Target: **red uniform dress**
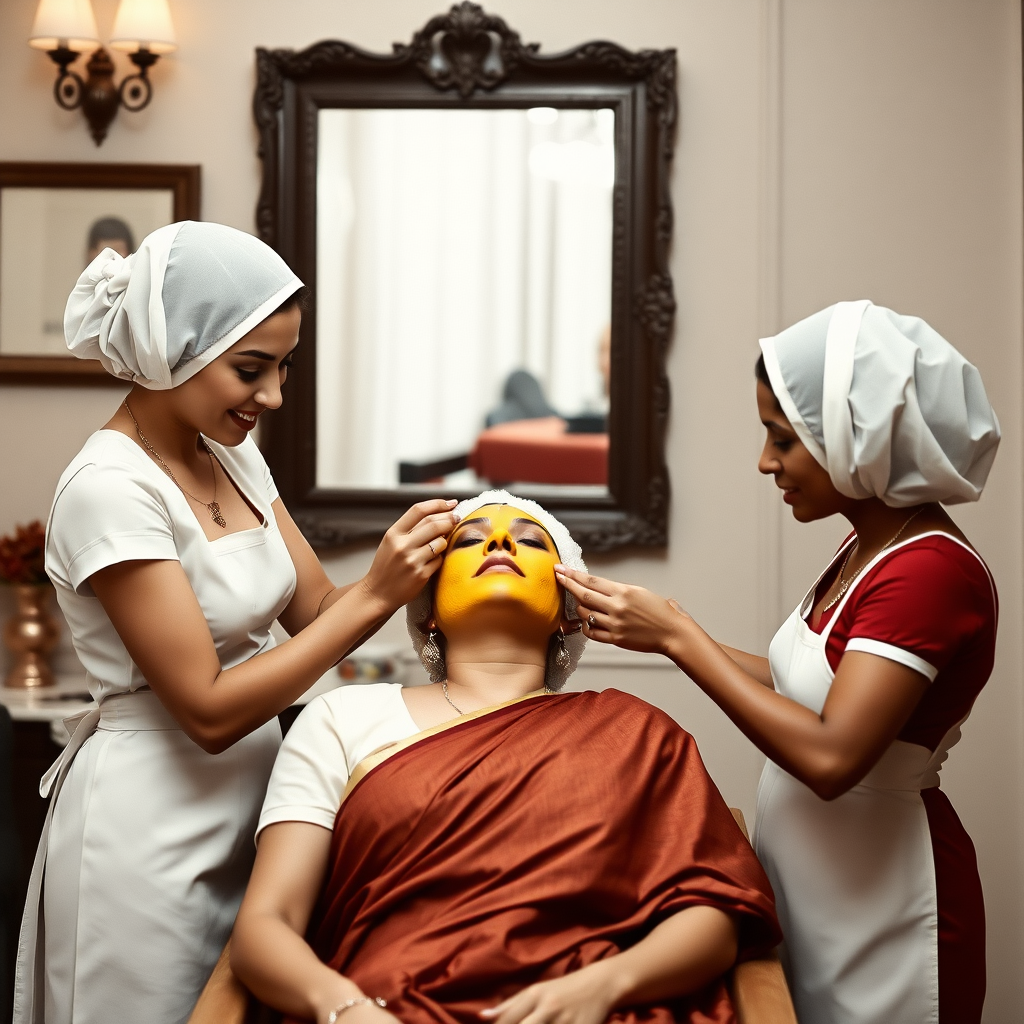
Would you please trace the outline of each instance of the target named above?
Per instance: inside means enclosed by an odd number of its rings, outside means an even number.
[[[861,650],[901,662],[929,677],[931,684],[897,739],[933,750],[951,747],[959,737],[959,729],[991,673],[994,659],[998,608],[996,589],[986,565],[973,550],[946,534],[933,533],[908,541],[865,572],[847,602],[826,612],[811,628],[820,635],[838,610],[840,614],[829,632],[825,650],[830,667],[835,671],[845,651]],[[985,928],[983,899],[974,846],[946,795],[937,786],[922,790],[934,856],[938,914],[938,974],[941,1024],[972,1024],[980,1020],[985,990]],[[817,589],[815,601],[831,586],[843,558],[838,558]]]

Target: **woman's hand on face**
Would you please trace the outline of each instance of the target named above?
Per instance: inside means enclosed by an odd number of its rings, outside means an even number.
[[[393,611],[416,597],[433,574],[440,567],[449,535],[458,521],[452,510],[457,503],[453,500],[437,499],[418,503],[408,510],[386,533],[378,548],[370,569],[361,582],[369,597],[381,603],[386,611]]]
[[[641,587],[622,584],[558,565],[555,570],[558,580],[576,600],[578,614],[583,623],[583,632],[590,639],[604,643],[610,643],[629,650],[668,654],[672,634],[688,616],[675,600],[667,599]]]
[[[618,994],[611,965],[614,958],[604,961],[599,961],[563,977],[531,985],[495,1007],[481,1011],[480,1016],[490,1024],[573,1024],[603,1024],[614,1007]]]

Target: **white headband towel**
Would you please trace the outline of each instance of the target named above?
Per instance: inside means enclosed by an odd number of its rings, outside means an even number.
[[[279,255],[254,236],[218,223],[184,221],[162,227],[147,236],[134,254],[124,257],[107,247],[86,267],[70,296],[65,311],[64,327],[67,346],[76,357],[98,359],[110,374],[156,391],[175,387],[200,371],[275,311],[302,284]]]
[[[453,510],[462,521],[481,508],[490,505],[510,505],[530,515],[543,525],[553,540],[561,563],[572,569],[584,572],[588,571],[580,547],[563,524],[535,501],[518,497],[504,490],[488,490],[473,498],[462,501]],[[407,628],[417,656],[421,656],[428,634],[424,627],[430,616],[432,589],[429,585],[407,606]],[[588,641],[581,630],[563,637],[569,660],[567,667],[561,671],[549,664],[545,685],[554,690],[561,689],[576,669]],[[565,596],[566,618],[576,618],[576,605],[574,597],[566,591]]]
[[[798,436],[844,496],[858,499],[877,497],[894,508],[934,501],[952,505],[980,498],[1000,442],[1000,427],[977,369],[922,319],[898,314],[865,300],[838,303],[759,343],[773,392]]]

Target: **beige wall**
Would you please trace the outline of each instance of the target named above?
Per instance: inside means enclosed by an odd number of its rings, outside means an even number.
[[[672,267],[680,309],[670,366],[674,397],[668,448],[674,494],[669,550],[593,559],[600,571],[677,595],[714,635],[737,645],[760,649],[844,530],[838,521],[800,528],[786,517],[771,486],[753,470],[760,435],[753,408],[751,371],[757,337],[840,298],[866,297],[927,318],[979,364],[1004,427],[1003,446],[983,502],[957,514],[995,572],[1003,604],[997,669],[944,773],[944,783],[978,844],[991,922],[989,1024],[1018,1020],[1022,930],[1024,718],[1021,705],[1022,633],[1021,102],[1020,14],[1013,0],[592,0],[494,0],[492,5],[525,37],[553,51],[590,38],[610,38],[630,47],[675,47],[680,55],[680,125],[673,186],[677,228]],[[119,118],[103,148],[96,150],[77,115],[59,111],[51,99],[50,62],[25,46],[35,0],[4,0],[0,19],[0,159],[162,161],[203,164],[204,216],[251,230],[259,172],[250,110],[254,46],[301,46],[329,36],[346,39],[385,51],[446,5],[438,0],[171,0],[182,48],[154,70],[156,97],[149,111]],[[90,431],[102,423],[118,399],[112,391],[1,387],[0,392],[0,530],[45,513],[57,476]],[[729,800],[750,811],[761,759],[696,688],[653,659],[596,651],[579,677],[582,684],[630,688],[665,707],[697,735],[709,766]],[[369,549],[332,554],[328,568],[337,580],[352,578],[368,565]],[[102,34],[110,29],[116,0],[93,0]]]

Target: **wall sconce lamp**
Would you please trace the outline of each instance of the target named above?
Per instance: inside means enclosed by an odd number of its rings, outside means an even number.
[[[45,50],[60,70],[54,88],[54,99],[63,109],[72,110],[81,107],[90,127],[90,132],[97,146],[101,144],[120,105],[133,112],[146,108],[153,94],[147,71],[161,56],[177,48],[167,0],[121,0],[115,19],[110,46],[126,53],[138,69],[137,73],[125,77],[118,86],[113,81],[114,66],[108,52],[100,45],[94,14],[89,0],[40,0],[29,44],[36,49]],[[93,51],[86,67],[86,80],[68,67],[82,54]]]

